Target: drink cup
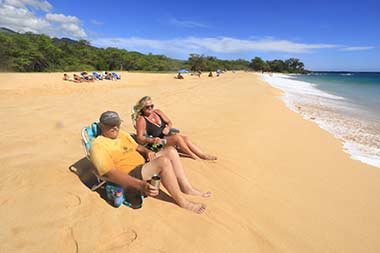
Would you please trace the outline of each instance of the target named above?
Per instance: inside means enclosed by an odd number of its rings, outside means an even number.
[[[151,179],[150,184],[158,188],[160,187],[160,179],[161,179],[159,175],[158,174],[154,174],[156,175],[153,175]]]

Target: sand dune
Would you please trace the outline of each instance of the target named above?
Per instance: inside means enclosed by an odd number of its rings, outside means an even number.
[[[216,78],[185,76],[185,80],[175,80],[172,74],[121,73],[124,78],[119,82],[104,81],[88,84],[78,84],[62,81],[62,73],[24,74],[0,73],[0,115],[1,131],[0,157],[2,180],[0,187],[0,252],[302,252],[380,252],[380,212],[380,202],[377,196],[380,191],[380,170],[352,160],[342,150],[341,143],[312,122],[307,121],[285,107],[279,98],[280,92],[272,88],[252,73],[228,73]],[[182,209],[169,202],[151,198],[145,199],[143,209],[113,208],[96,192],[90,191],[68,167],[73,164],[86,166],[80,140],[80,128],[97,120],[101,112],[108,110],[118,111],[124,120],[124,128],[131,132],[130,108],[143,95],[151,95],[157,108],[164,110],[178,128],[206,151],[218,156],[219,160],[215,162],[182,159],[189,177],[196,187],[213,192],[213,198],[201,200],[208,205],[207,211],[200,216]]]

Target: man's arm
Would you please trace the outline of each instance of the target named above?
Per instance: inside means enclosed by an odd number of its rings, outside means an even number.
[[[121,171],[116,169],[112,169],[104,175],[110,181],[116,184],[121,186],[123,188],[132,187],[139,190],[146,195],[150,196],[154,196],[158,195],[159,191],[158,188],[155,187],[143,180],[140,180],[122,172]]]
[[[138,145],[136,149],[141,155],[145,157],[146,160],[150,161],[154,159],[156,155],[154,152],[141,145]]]

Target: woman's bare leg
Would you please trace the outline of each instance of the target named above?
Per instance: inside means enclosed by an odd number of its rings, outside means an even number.
[[[196,154],[196,155],[202,159],[207,160],[217,160],[217,157],[209,154],[204,153],[199,147],[192,143],[188,137],[187,136],[183,136],[182,135],[183,139],[191,151]]]
[[[188,155],[192,158],[196,160],[199,158],[191,151],[191,150],[186,143],[181,135],[173,135],[165,138],[167,141],[167,145],[171,146],[175,146],[179,148],[181,151],[182,152]]]
[[[172,166],[170,159],[166,157],[161,156],[148,163],[143,166],[141,173],[144,180],[149,180],[155,174],[160,174],[162,183],[169,193],[180,207],[187,209],[196,213],[202,213],[206,210],[206,205],[199,203],[193,202],[188,200],[183,197],[178,184],[177,179]]]
[[[203,192],[199,190],[192,186],[188,179],[186,175],[178,153],[175,148],[168,146],[170,147],[167,147],[163,150],[157,153],[157,157],[163,156],[168,157],[171,162],[174,172],[178,181],[179,186],[182,192],[186,194],[205,197],[209,197],[211,196],[211,192]]]

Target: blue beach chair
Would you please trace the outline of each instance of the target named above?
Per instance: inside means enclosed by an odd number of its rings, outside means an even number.
[[[110,73],[118,80],[122,79],[121,78],[121,76],[114,72]]]
[[[84,127],[81,131],[81,135],[82,139],[81,139],[83,147],[85,152],[86,157],[90,162],[90,151],[93,139],[100,135],[100,129],[97,123],[96,124],[95,122],[91,124],[91,126]],[[93,185],[91,188],[92,191],[95,191],[102,186],[107,182],[106,179],[98,175],[96,171],[94,170],[93,172],[97,179],[97,184]]]
[[[101,134],[101,130],[97,123],[95,122],[90,125],[91,126],[84,127],[81,131],[82,142],[86,157],[90,162],[90,151],[93,139]],[[106,194],[109,201],[112,199],[112,195],[117,191],[120,186],[110,182],[106,178],[99,175],[96,170],[92,170],[93,174],[97,177],[97,183],[91,187],[91,191],[95,191],[104,185],[105,185]],[[141,208],[144,198],[141,194],[141,204],[134,205],[126,200],[126,193],[124,190],[123,200],[123,204],[129,207],[134,208]]]
[[[98,73],[97,72],[93,72],[93,77],[94,75],[96,79],[99,80],[103,80],[102,76]]]

